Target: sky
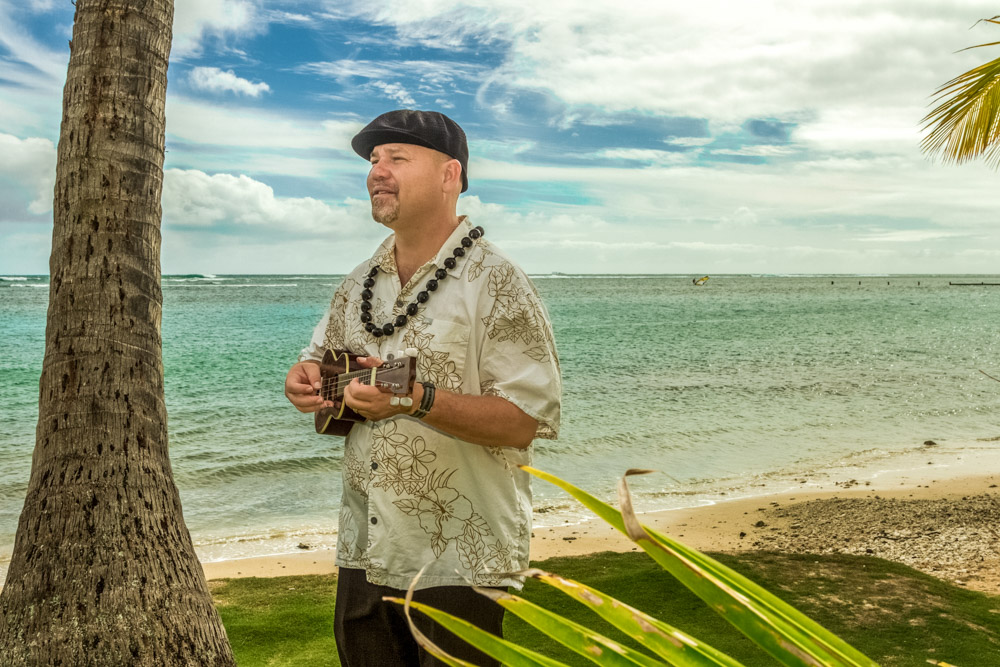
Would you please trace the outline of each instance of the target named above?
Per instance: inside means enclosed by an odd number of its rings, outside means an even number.
[[[965,47],[1000,40],[1000,27],[976,21],[996,14],[995,2],[909,0],[790,0],[670,2],[666,0],[272,0],[177,0],[168,86],[162,256],[163,273],[344,273],[368,257],[388,231],[372,221],[364,183],[368,165],[349,148],[351,136],[379,113],[403,107],[443,111],[463,126],[470,142],[469,187],[457,206],[530,273],[806,274],[821,273],[1000,273],[1000,173],[980,163],[946,165],[920,153],[921,123],[940,84],[1000,54],[1000,46],[962,51]],[[0,0],[0,275],[48,274],[56,151],[74,10],[70,0]]]

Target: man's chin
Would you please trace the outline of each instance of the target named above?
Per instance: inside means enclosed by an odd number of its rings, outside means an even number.
[[[386,209],[372,207],[372,217],[377,222],[384,225],[390,226],[396,222],[398,218],[398,208]]]

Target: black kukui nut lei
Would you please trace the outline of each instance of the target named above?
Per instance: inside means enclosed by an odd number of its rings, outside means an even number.
[[[419,308],[418,304],[424,304],[430,299],[430,293],[437,290],[439,282],[448,276],[448,270],[453,269],[457,266],[457,258],[463,257],[466,253],[466,249],[471,247],[476,239],[481,238],[484,234],[484,230],[480,225],[469,231],[468,235],[462,238],[459,246],[453,250],[453,257],[446,258],[443,262],[445,268],[440,268],[435,271],[434,276],[425,285],[425,289],[417,293],[414,301],[407,305],[405,309],[406,314],[397,316],[393,322],[388,322],[383,325],[379,326],[373,322],[371,299],[373,295],[372,289],[375,284],[375,279],[379,271],[379,266],[373,266],[367,274],[367,278],[363,283],[364,290],[361,292],[360,319],[368,333],[377,339],[383,336],[391,336],[397,328],[403,328],[408,322],[410,317],[415,316]]]

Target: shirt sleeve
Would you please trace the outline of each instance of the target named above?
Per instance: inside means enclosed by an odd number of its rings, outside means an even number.
[[[515,266],[506,261],[488,268],[479,307],[479,321],[483,326],[480,359],[480,389],[482,394],[499,396],[511,402],[538,422],[535,438],[554,439],[558,436],[561,405],[561,383],[559,363],[551,325],[546,309],[529,278]]]
[[[309,345],[302,349],[298,357],[298,361],[316,360],[317,361],[322,360],[324,352],[323,344],[325,339],[330,317],[330,310],[328,308],[319,322],[314,329]]]
[[[314,329],[309,345],[302,349],[298,357],[299,361],[322,359],[326,349],[346,349],[346,308],[348,300],[350,285],[350,281],[346,278],[334,292],[330,305]]]

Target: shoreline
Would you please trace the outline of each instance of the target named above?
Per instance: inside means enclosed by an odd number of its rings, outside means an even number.
[[[808,471],[780,471],[734,484],[721,480],[667,493],[649,493],[659,482],[652,476],[630,478],[636,508],[642,522],[702,551],[744,552],[758,550],[823,553],[845,552],[865,554],[896,560],[939,577],[1000,595],[1000,555],[1000,439],[990,438],[971,443],[927,444],[901,452],[850,457],[834,465]],[[307,533],[290,532],[263,554],[228,556],[225,541],[195,547],[208,579],[335,573],[335,532],[311,530]],[[578,556],[604,551],[628,552],[638,547],[593,516],[566,494],[562,502],[537,508],[531,544],[532,564],[557,556]],[[0,560],[0,587],[8,563]]]
[[[880,474],[863,483],[853,479],[837,480],[807,489],[799,489],[744,498],[726,498],[723,494],[711,505],[639,513],[643,523],[700,550],[729,552],[782,551],[798,553],[858,553],[900,562],[932,575],[985,593],[1000,594],[1000,475],[1000,467],[980,468],[980,474],[968,474],[967,466],[957,466],[958,476],[945,476],[940,468],[891,475]],[[599,519],[564,525],[534,528],[530,547],[532,564],[554,557],[579,556],[605,551],[628,552],[639,547]],[[203,563],[207,579],[334,573],[335,549],[325,548],[292,553]]]
[[[747,476],[677,483],[667,476],[659,475],[632,478],[633,504],[638,514],[643,515],[665,511],[688,511],[743,499],[758,499],[792,493],[811,494],[860,486],[871,489],[889,489],[900,485],[919,486],[936,480],[972,476],[984,471],[1000,471],[1000,443],[1000,437],[975,441],[917,446],[895,451],[874,450],[859,452],[813,468],[798,467]],[[265,557],[308,560],[305,555],[336,549],[335,517],[324,527],[313,518],[305,529],[287,525],[273,538],[255,536],[196,540],[196,549],[202,562],[241,561],[256,562]],[[535,479],[534,531],[588,523],[594,516],[567,494]],[[614,504],[614,482],[603,491],[582,485],[586,490]],[[555,490],[556,496],[541,496],[539,489]],[[308,548],[295,548],[304,543]]]

